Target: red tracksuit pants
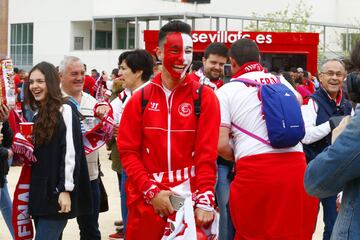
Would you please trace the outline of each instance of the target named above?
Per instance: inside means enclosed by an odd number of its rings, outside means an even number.
[[[137,200],[128,206],[128,218],[126,230],[126,239],[131,240],[144,240],[142,239],[151,240],[160,240],[163,235],[166,222],[166,218],[162,218],[154,212],[152,205],[147,205],[142,197]]]

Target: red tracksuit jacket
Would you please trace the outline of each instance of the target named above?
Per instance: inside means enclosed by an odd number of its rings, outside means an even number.
[[[124,110],[119,127],[119,135],[117,142],[121,161],[128,177],[127,186],[128,205],[139,197],[151,186],[151,179],[156,180],[159,186],[173,186],[184,181],[186,177],[191,175],[191,167],[195,165],[195,177],[191,179],[192,190],[199,190],[199,194],[209,190],[213,192],[216,181],[216,169],[217,149],[220,121],[219,103],[216,96],[210,88],[202,88],[201,101],[201,113],[198,119],[194,113],[192,80],[187,76],[179,86],[171,92],[168,102],[161,81],[161,75],[159,73],[149,85],[144,88],[146,98],[150,100],[142,113],[142,94],[139,90],[132,96]]]

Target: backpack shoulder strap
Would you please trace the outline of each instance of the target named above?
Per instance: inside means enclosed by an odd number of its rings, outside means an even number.
[[[271,146],[270,142],[262,138],[261,137],[254,134],[249,131],[248,131],[243,128],[242,128],[236,124],[232,122],[231,123],[232,127],[233,126],[240,131],[249,136],[267,145]]]
[[[276,84],[283,84],[281,81],[280,77],[278,76],[276,76]]]
[[[256,86],[261,86],[262,84],[250,79],[244,78],[234,78],[236,79],[232,79],[231,82],[240,82]]]
[[[194,108],[194,112],[196,117],[199,118],[201,111],[201,96],[202,90],[204,86],[205,85],[199,84],[200,83],[194,81],[192,85],[193,87],[193,96]]]
[[[142,113],[144,113],[144,111],[149,101],[150,94],[151,94],[152,85],[151,83],[146,86],[142,88],[141,89],[141,105]]]

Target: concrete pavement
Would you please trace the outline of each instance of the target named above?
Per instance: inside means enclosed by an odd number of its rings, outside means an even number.
[[[115,232],[114,220],[121,220],[120,197],[117,177],[114,171],[111,170],[111,161],[108,160],[108,153],[104,146],[100,152],[100,158],[102,171],[104,172],[104,176],[102,179],[106,189],[108,196],[109,205],[110,211],[100,214],[99,221],[100,228],[102,239],[108,239],[108,235]],[[63,240],[75,240],[79,239],[79,232],[77,223],[75,219],[71,219],[68,223],[64,231]],[[21,168],[19,167],[11,167],[8,177],[9,185],[9,190],[12,197],[20,172]],[[0,220],[0,240],[11,240],[11,236],[1,215]],[[322,240],[322,231],[323,227],[322,218],[322,212],[321,210],[318,219],[318,224],[314,235],[312,240]]]

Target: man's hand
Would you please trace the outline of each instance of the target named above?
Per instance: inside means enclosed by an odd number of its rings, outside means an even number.
[[[96,110],[96,116],[97,116],[101,119],[112,109],[109,106],[105,105],[101,105],[97,107]]]
[[[71,202],[70,193],[68,192],[61,192],[59,195],[58,201],[60,208],[59,213],[67,213],[71,211]]]
[[[169,196],[173,194],[171,191],[165,190],[161,190],[152,200],[151,198],[151,203],[154,209],[155,213],[160,215],[161,216],[167,216],[174,213],[174,210],[171,204]]]
[[[1,134],[0,132],[0,144],[2,144],[3,136],[2,132]]]
[[[340,123],[338,127],[335,128],[332,132],[332,141],[330,142],[334,143],[338,136],[343,132],[347,125],[350,121],[351,120],[351,116],[347,116],[343,118]]]
[[[197,226],[202,226],[210,224],[213,220],[214,218],[214,212],[212,211],[206,211],[199,208],[196,208],[195,211],[195,221]]]
[[[8,119],[9,115],[10,112],[8,107],[6,105],[2,104],[0,107],[0,122],[4,122]]]

